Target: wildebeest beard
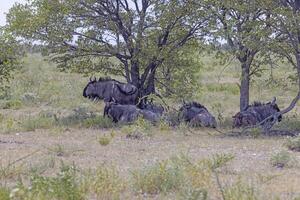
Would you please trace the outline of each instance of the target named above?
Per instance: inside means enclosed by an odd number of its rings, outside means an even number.
[[[253,126],[258,124],[262,122],[267,118],[273,115],[278,112],[280,112],[279,106],[275,103],[276,101],[275,97],[272,102],[265,103],[255,102],[251,105],[247,107],[242,111],[233,116],[234,120],[233,123],[233,127],[236,128],[242,127]],[[279,115],[277,120],[280,122],[282,119],[282,115]]]
[[[83,92],[83,96],[90,99],[102,99],[106,102],[111,102],[113,101],[119,104],[125,104],[134,105],[137,103],[138,95],[138,90],[134,85],[130,84],[122,83],[116,80],[108,78],[100,78],[97,82],[97,80],[90,81],[84,89]]]
[[[210,114],[206,107],[196,102],[192,102],[190,103],[184,103],[184,105],[180,108],[179,113],[179,119],[181,119],[193,126],[197,126],[208,127],[216,128],[217,124],[215,119],[211,113]]]

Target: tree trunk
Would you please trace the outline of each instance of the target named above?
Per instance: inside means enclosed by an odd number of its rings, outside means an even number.
[[[241,80],[240,95],[240,111],[243,111],[249,104],[249,98],[250,80],[250,66],[248,62],[247,61],[242,63],[242,76]]]

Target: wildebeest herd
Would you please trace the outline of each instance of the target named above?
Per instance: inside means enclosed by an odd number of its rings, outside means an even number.
[[[140,117],[153,123],[159,122],[161,120],[168,120],[168,116],[164,115],[165,109],[160,105],[156,105],[151,102],[142,102],[144,103],[139,102],[139,91],[133,84],[125,83],[109,78],[99,78],[98,80],[95,78],[89,82],[83,91],[83,96],[92,100],[104,100],[105,104],[104,113],[104,117],[109,117],[114,122],[128,123],[133,122]],[[264,122],[269,117],[280,111],[275,99],[271,102],[265,103],[255,102],[251,105],[247,107],[242,111],[233,116],[233,127],[235,128],[253,126]],[[206,107],[196,102],[191,102],[187,103],[185,101],[177,113],[178,122],[184,122],[195,127],[204,127],[217,128],[217,123],[215,117],[210,113]],[[278,116],[278,121],[281,121],[282,116]]]

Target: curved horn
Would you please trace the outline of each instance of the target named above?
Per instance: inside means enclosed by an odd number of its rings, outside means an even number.
[[[89,81],[92,82],[92,76],[90,76]]]

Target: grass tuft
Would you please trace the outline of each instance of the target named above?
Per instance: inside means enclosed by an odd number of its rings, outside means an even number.
[[[290,150],[300,152],[300,136],[298,136],[294,138],[288,138],[284,145]]]

